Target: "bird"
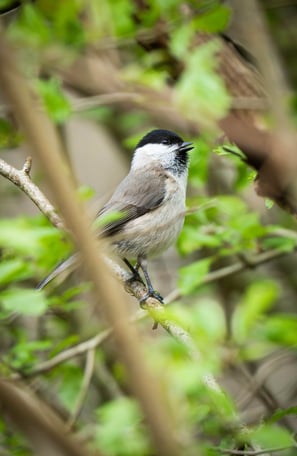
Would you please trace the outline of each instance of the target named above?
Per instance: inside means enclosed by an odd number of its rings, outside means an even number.
[[[186,193],[189,159],[188,152],[194,148],[193,143],[184,141],[177,133],[163,129],[154,129],[146,134],[137,144],[133,155],[129,172],[115,190],[111,197],[99,211],[95,219],[95,225],[110,214],[119,214],[115,220],[108,222],[99,228],[98,236],[107,240],[113,252],[124,261],[136,279],[143,281],[139,273],[141,269],[147,288],[147,292],[140,302],[146,302],[148,297],[153,297],[163,302],[162,296],[154,290],[147,269],[147,258],[158,256],[169,248],[177,239],[184,223],[186,207]],[[37,286],[38,290],[42,289],[50,282],[63,272],[79,264],[79,254],[75,253],[57,265]],[[136,265],[132,265],[132,260],[136,261]]]

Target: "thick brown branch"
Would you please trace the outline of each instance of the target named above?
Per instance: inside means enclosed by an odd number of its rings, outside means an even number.
[[[271,40],[262,10],[257,0],[252,0],[245,2],[238,0],[232,0],[236,22],[242,33],[248,46],[255,56],[260,68],[268,94],[270,108],[275,126],[273,134],[261,133],[254,128],[243,125],[240,132],[234,128],[234,122],[227,127],[232,134],[227,134],[231,140],[237,143],[247,156],[247,162],[258,171],[256,191],[259,195],[273,199],[282,207],[295,215],[297,214],[297,187],[296,183],[297,169],[296,151],[297,141],[297,136],[289,114],[289,108],[287,98],[288,89],[281,63]],[[223,128],[227,123],[222,123]]]

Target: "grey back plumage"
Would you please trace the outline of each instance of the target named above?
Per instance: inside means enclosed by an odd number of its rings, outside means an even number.
[[[124,227],[126,223],[141,216],[148,212],[152,211],[161,205],[164,199],[165,195],[166,174],[163,169],[157,170],[144,169],[137,172],[130,171],[129,173],[119,185],[110,199],[98,213],[98,217],[113,212],[122,212],[123,215],[118,220],[109,223],[100,230],[100,234],[107,237],[115,234],[121,231]]]

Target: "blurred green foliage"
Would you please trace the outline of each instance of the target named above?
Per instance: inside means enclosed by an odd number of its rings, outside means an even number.
[[[51,118],[57,123],[62,123],[66,121],[69,117],[71,113],[71,107],[70,103],[62,92],[60,83],[57,79],[53,78],[49,80],[42,80],[40,79],[36,81],[36,87],[38,92],[42,98],[47,111]]]
[[[145,433],[145,429],[142,423],[142,417],[137,403],[129,397],[122,397],[106,404],[99,408],[96,412],[97,427],[95,437],[99,447],[103,446],[106,455],[112,455],[116,454],[120,456],[127,456],[131,455],[144,456],[151,454],[152,449]],[[115,427],[118,431],[116,434],[114,431]]]
[[[216,121],[226,113],[230,105],[230,97],[216,71],[219,42],[213,41],[193,50],[192,41],[197,32],[219,33],[224,31],[230,18],[230,10],[218,0],[189,1],[185,4],[179,0],[150,0],[142,7],[129,0],[65,0],[58,2],[51,0],[25,1],[7,27],[7,35],[18,50],[20,61],[53,122],[63,126],[74,113],[73,107],[63,90],[62,80],[55,76],[39,77],[39,69],[48,61],[57,61],[63,68],[92,46],[101,50],[113,45],[122,55],[121,77],[126,81],[162,91],[173,81],[167,55],[182,64],[183,70],[174,86],[176,107],[183,113],[186,120],[194,121],[206,128],[198,138],[193,138],[196,148],[191,152],[189,214],[178,243],[179,252],[189,261],[179,271],[178,285],[181,296],[178,302],[166,308],[166,317],[188,331],[202,355],[198,363],[192,361],[186,348],[164,333],[150,339],[146,346],[146,355],[154,370],[161,373],[163,385],[179,414],[181,436],[194,454],[219,454],[214,447],[231,448],[235,442],[248,440],[236,422],[237,408],[227,394],[221,395],[205,387],[202,379],[210,372],[219,376],[232,364],[256,361],[278,349],[295,350],[297,343],[297,319],[295,314],[279,310],[278,305],[284,292],[267,273],[251,271],[252,279],[241,291],[234,290],[232,299],[235,306],[228,315],[224,308],[219,285],[206,280],[210,271],[225,265],[270,249],[290,252],[296,249],[296,240],[277,234],[277,226],[263,224],[258,214],[250,210],[241,193],[250,185],[253,175],[237,157],[218,157],[217,167],[228,161],[232,170],[232,191],[209,195],[206,188],[210,179],[209,164],[213,158],[212,149],[222,155],[223,147],[214,146],[217,133]],[[0,290],[1,354],[0,373],[7,375],[15,370],[28,374],[43,360],[55,355],[98,331],[98,323],[88,316],[84,334],[80,334],[81,311],[87,307],[88,284],[63,287],[54,285],[45,292],[36,292],[33,287],[60,260],[67,257],[72,247],[65,237],[40,216],[0,220]],[[88,395],[77,427],[87,434],[91,448],[100,448],[106,455],[141,456],[154,454],[142,414],[136,402],[129,396],[125,373],[115,355],[100,347],[97,351],[96,363],[106,364],[121,392],[116,398],[100,380],[100,374]],[[83,117],[104,123],[125,140],[125,146],[132,149],[139,137],[153,125],[148,113],[138,109],[121,112],[110,106],[99,106],[80,113]],[[73,412],[84,376],[81,360],[58,364],[41,377],[67,417]],[[290,433],[278,423],[285,416],[297,412],[289,408],[274,412],[274,421],[270,422],[268,417],[250,429],[249,436],[265,448],[292,444]],[[152,49],[149,53],[138,44],[139,36],[152,33],[159,21],[168,23],[168,49]],[[32,454],[19,435],[11,432],[0,416],[0,444],[13,455]],[[0,120],[0,149],[13,147],[23,140],[11,121],[4,118]],[[91,195],[89,189],[82,189],[82,197],[86,199]],[[1,0],[0,9],[13,2]],[[103,392],[94,394],[101,387]]]

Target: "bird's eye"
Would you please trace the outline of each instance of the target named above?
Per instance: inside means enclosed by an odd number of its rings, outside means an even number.
[[[162,142],[162,144],[164,144],[168,145],[169,144],[169,140],[167,139],[163,139]]]

